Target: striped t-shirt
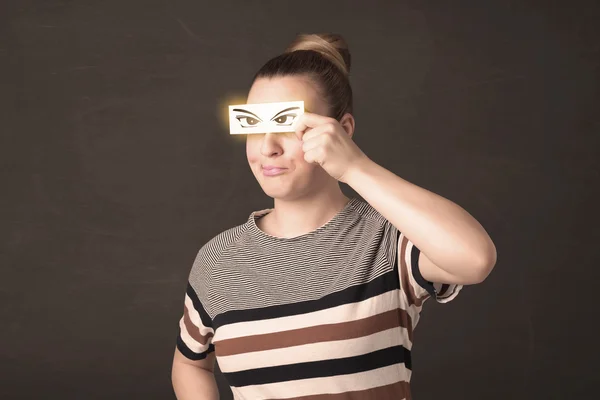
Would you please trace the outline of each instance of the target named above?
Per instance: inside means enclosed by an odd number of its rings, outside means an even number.
[[[283,238],[267,235],[255,222],[273,209],[253,211],[245,223],[220,233],[200,248],[190,272],[176,346],[188,359],[199,360],[214,350],[221,371],[230,386],[235,399],[336,399],[410,399],[411,357],[413,334],[424,301],[430,297],[443,304],[455,298],[462,286],[430,283],[421,276],[418,267],[419,249],[366,201],[353,197],[328,223],[309,233],[291,238]]]

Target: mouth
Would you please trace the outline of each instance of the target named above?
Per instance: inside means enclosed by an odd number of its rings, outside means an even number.
[[[282,167],[268,166],[263,166],[262,169],[265,170],[280,170],[287,169]]]
[[[286,168],[282,168],[270,166],[268,167],[262,167],[262,169],[263,175],[267,176],[271,176],[278,175],[286,171],[288,169]]]

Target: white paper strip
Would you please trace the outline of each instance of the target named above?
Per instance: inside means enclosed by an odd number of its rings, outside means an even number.
[[[290,102],[281,102],[235,105],[229,105],[230,134],[257,134],[287,132],[294,132],[294,123],[300,115],[304,113],[304,101],[294,101]]]

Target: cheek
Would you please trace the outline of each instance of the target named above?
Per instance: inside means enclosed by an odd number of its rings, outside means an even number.
[[[304,152],[302,149],[302,144],[298,144],[300,145],[294,146],[294,147],[291,153],[292,153],[292,157],[298,165],[302,167],[302,168],[306,168],[309,164],[305,161],[304,156]]]
[[[257,144],[249,140],[247,140],[246,145],[246,151],[247,159],[249,163],[255,163],[260,161],[260,149],[257,145]]]
[[[301,145],[293,151],[293,157],[295,168],[299,174],[303,176],[307,179],[311,180],[317,176],[321,171],[321,167],[315,163],[311,163],[307,162],[304,158],[304,154]]]

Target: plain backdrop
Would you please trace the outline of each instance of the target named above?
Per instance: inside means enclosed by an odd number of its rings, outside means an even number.
[[[199,248],[218,233],[245,222],[252,211],[272,206],[247,165],[244,142],[233,140],[221,115],[228,99],[246,95],[253,74],[270,58],[280,54],[297,33],[336,32],[346,37],[353,58],[351,76],[355,99],[356,143],[374,161],[407,180],[456,202],[481,222],[497,245],[498,259],[495,270],[483,284],[466,287],[452,304],[426,303],[415,337],[412,386],[414,399],[593,399],[598,375],[597,317],[600,100],[600,7],[598,2],[467,1],[252,1],[129,0],[95,1],[2,1],[0,11],[0,399],[174,399],[169,375],[188,274]],[[223,400],[232,398],[227,385],[216,370]],[[355,195],[351,187],[343,185],[344,193]]]

